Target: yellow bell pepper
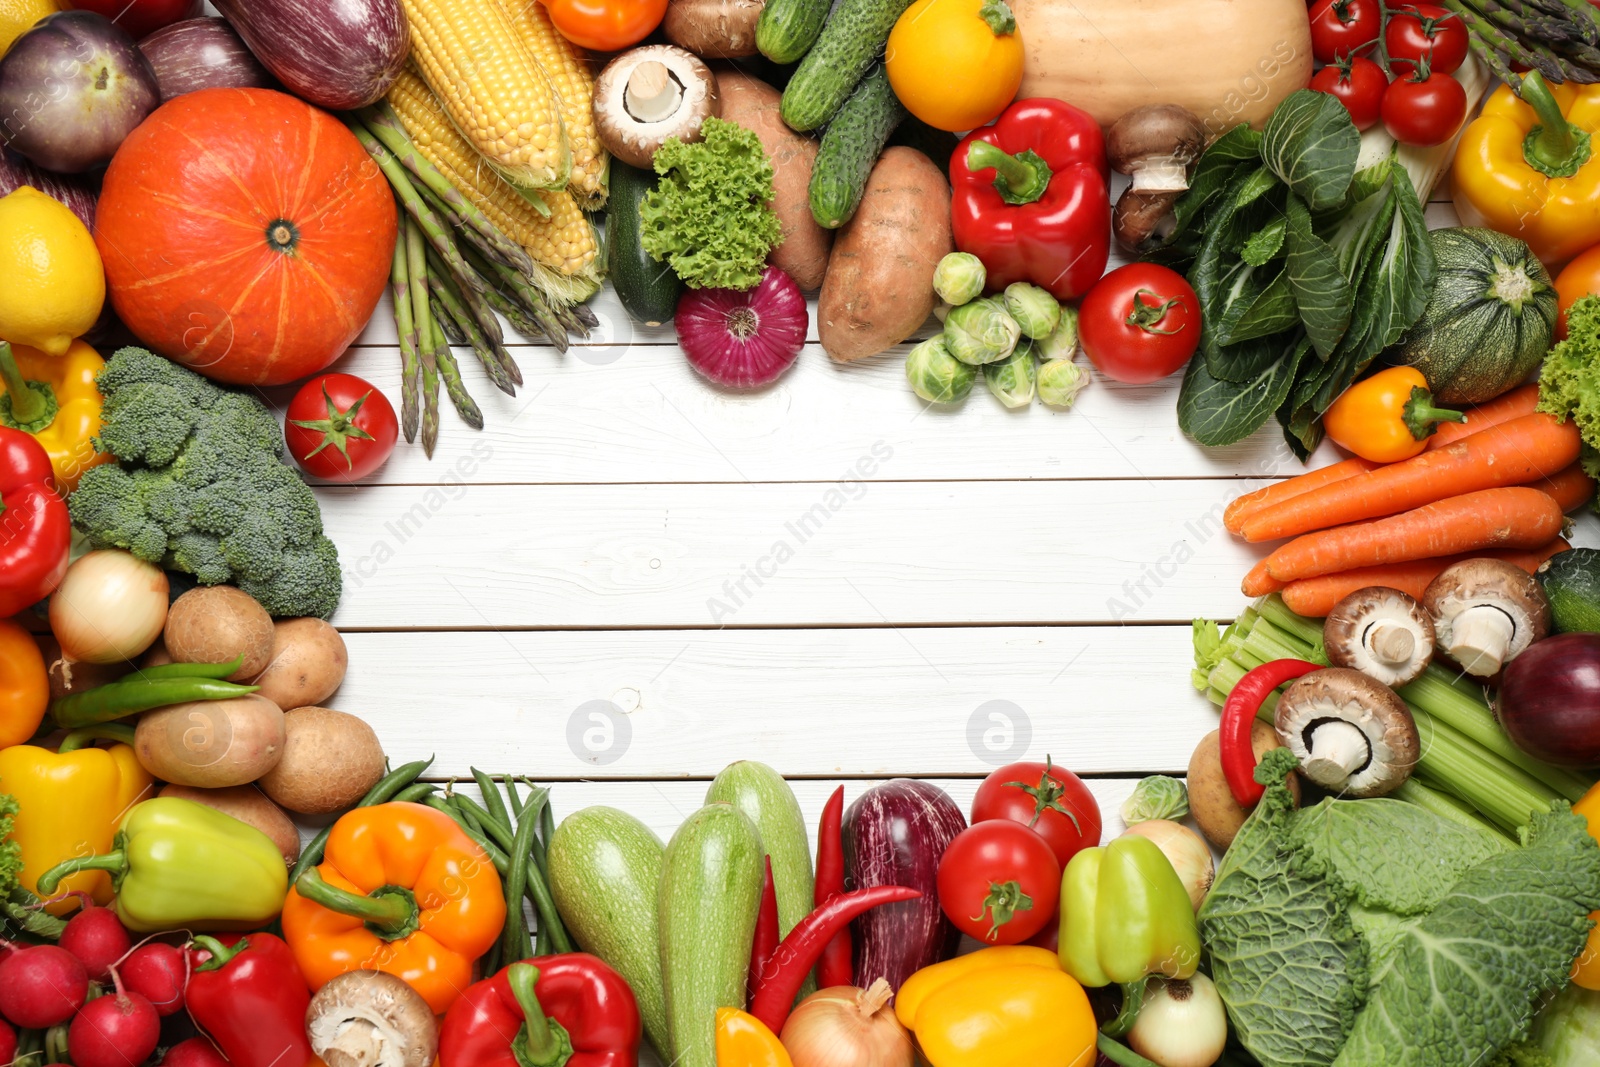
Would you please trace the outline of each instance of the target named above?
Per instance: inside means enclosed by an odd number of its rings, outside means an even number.
[[[762,1022],[746,1012],[727,1007],[717,1008],[715,1019],[715,1052],[718,1067],[792,1067],[791,1058],[777,1036]]]
[[[121,817],[135,802],[154,794],[153,777],[139,764],[131,744],[132,728],[103,725],[70,734],[57,752],[31,745],[19,745],[0,750],[0,788],[17,799],[18,809],[11,837],[19,847],[23,864],[18,883],[31,892],[36,891],[39,876],[66,859],[109,852]],[[64,880],[56,893],[75,891],[89,893],[97,903],[106,903],[112,896],[111,878],[102,871],[83,871]],[[51,913],[61,915],[76,909],[76,901],[65,900],[49,906]],[[79,747],[97,738],[117,738],[109,748]]]
[[[1558,267],[1600,240],[1600,145],[1592,140],[1600,131],[1600,85],[1547,85],[1536,71],[1524,76],[1520,99],[1507,85],[1499,88],[1483,106],[1481,116],[1468,125],[1458,146],[1453,169],[1455,206],[1463,225],[1484,226],[1522,239],[1548,268]]]
[[[1055,953],[1031,946],[994,947],[924,968],[907,980],[896,996],[895,1011],[901,1022],[915,1033],[924,1056],[933,1067],[1088,1067],[1095,1062],[1097,1037],[1096,1019],[1083,988],[1062,969]]]
[[[1589,919],[1597,924],[1590,932],[1586,945],[1573,962],[1570,977],[1573,983],[1585,989],[1600,991],[1600,912],[1590,913]],[[1588,791],[1573,807],[1573,812],[1585,817],[1590,835],[1600,841],[1600,783]]]
[[[91,439],[101,431],[102,398],[94,380],[106,364],[96,351],[81,340],[73,341],[64,356],[56,357],[30,347],[0,344],[0,424],[29,432],[48,453],[59,491],[71,493],[85,469],[111,460],[111,455],[95,452]],[[12,397],[27,382],[32,408],[18,418]]]

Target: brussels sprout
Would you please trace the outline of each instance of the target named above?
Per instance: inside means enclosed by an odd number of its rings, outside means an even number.
[[[946,302],[952,305],[966,304],[981,294],[986,283],[986,270],[978,257],[969,253],[953,252],[944,256],[936,267],[933,283],[936,293]]]
[[[997,399],[1009,409],[1021,408],[1031,403],[1035,394],[1036,368],[1031,342],[1024,341],[1016,347],[1010,356],[1002,361],[986,364],[982,368],[986,384]]]
[[[975,368],[952,358],[941,335],[917,344],[908,354],[906,364],[906,377],[917,396],[930,403],[954,403],[965,399],[972,389],[976,376]]]
[[[1180,820],[1189,813],[1188,795],[1184,783],[1171,777],[1158,775],[1145,778],[1139,782],[1134,791],[1123,804],[1120,810],[1124,822],[1129,825],[1152,820]]]
[[[1060,305],[1060,318],[1053,330],[1035,346],[1036,355],[1043,361],[1058,360],[1071,360],[1075,356],[1078,346],[1077,312],[1072,306]]]
[[[1004,360],[1012,354],[1021,336],[1020,326],[1007,313],[1001,300],[992,296],[953,308],[945,320],[943,336],[950,354],[962,362],[976,366]]]
[[[1078,393],[1089,384],[1089,376],[1078,365],[1067,359],[1054,359],[1043,363],[1037,370],[1037,389],[1041,401],[1047,405],[1064,409],[1072,407]]]
[[[1013,319],[1018,323],[1023,335],[1032,339],[1046,338],[1056,329],[1061,317],[1062,307],[1048,291],[1025,282],[1017,282],[1006,287],[1003,296],[1005,307]]]

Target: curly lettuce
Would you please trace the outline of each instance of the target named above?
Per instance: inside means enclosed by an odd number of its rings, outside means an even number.
[[[1550,413],[1563,420],[1573,419],[1583,439],[1583,464],[1590,475],[1600,477],[1600,297],[1589,295],[1575,302],[1566,312],[1567,338],[1555,346],[1546,359],[1540,375],[1538,410]]]

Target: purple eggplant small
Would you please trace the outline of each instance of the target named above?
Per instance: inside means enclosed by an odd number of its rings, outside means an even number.
[[[142,39],[137,45],[149,61],[156,75],[163,102],[187,93],[208,88],[277,88],[277,83],[226,20],[218,17],[201,17],[181,21],[161,29]]]
[[[293,94],[328,110],[350,110],[370,105],[384,95],[403,69],[410,47],[409,22],[399,0],[214,0],[214,7],[225,17],[259,60]]]

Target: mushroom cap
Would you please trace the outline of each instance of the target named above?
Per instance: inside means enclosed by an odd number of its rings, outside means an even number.
[[[1118,172],[1135,175],[1151,161],[1186,168],[1200,158],[1206,146],[1209,134],[1200,119],[1186,108],[1173,104],[1153,104],[1136,108],[1124,114],[1106,132],[1106,146],[1110,166]]]
[[[1398,589],[1376,586],[1355,590],[1338,603],[1324,621],[1324,644],[1331,665],[1357,670],[1389,686],[1401,686],[1417,678],[1432,660],[1435,637],[1432,619],[1412,596]]]
[[[1302,761],[1301,773],[1327,790],[1359,798],[1385,795],[1403,783],[1410,775],[1421,751],[1417,727],[1405,702],[1388,687],[1361,672],[1345,668],[1330,668],[1308,674],[1295,681],[1279,699],[1274,722],[1280,740]],[[1368,758],[1347,775],[1336,778],[1317,772],[1318,763],[1312,760],[1316,732],[1332,723],[1348,723],[1364,736]]]
[[[598,138],[615,157],[632,166],[649,170],[656,150],[669,138],[676,137],[685,142],[700,141],[703,120],[721,114],[714,74],[704,62],[686,50],[664,43],[634,48],[611,59],[596,79],[593,95],[593,110]],[[658,122],[636,118],[627,108],[626,93],[630,78],[643,63],[660,63],[683,94],[674,111]]]
[[[1502,611],[1514,627],[1503,662],[1509,662],[1534,642],[1548,636],[1552,623],[1550,605],[1537,579],[1514,564],[1494,558],[1476,558],[1454,564],[1438,575],[1425,590],[1422,604],[1433,620],[1438,649],[1449,654],[1452,648],[1456,621],[1467,609],[1485,607]]]
[[[374,970],[357,970],[335,977],[313,996],[306,1018],[307,1034],[313,1050],[328,1067],[431,1067],[438,1052],[438,1024],[427,1002],[404,981],[392,975]]]

